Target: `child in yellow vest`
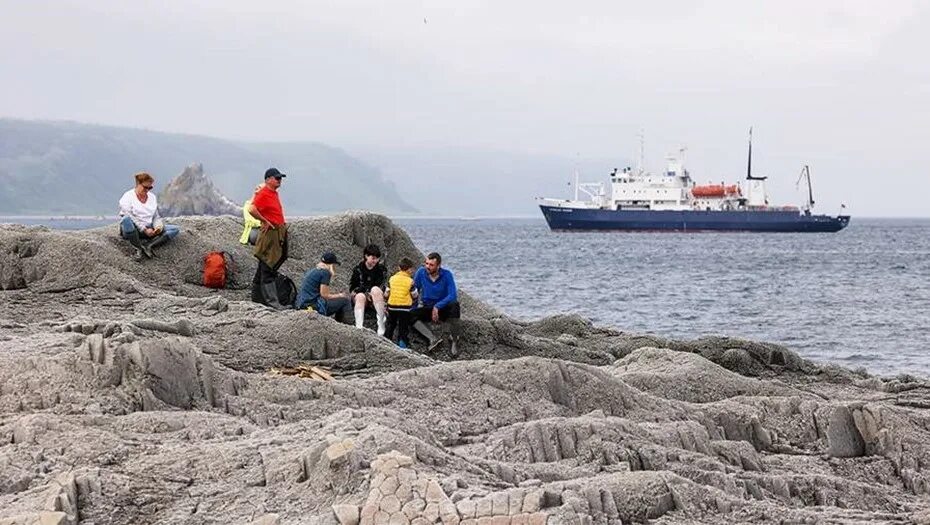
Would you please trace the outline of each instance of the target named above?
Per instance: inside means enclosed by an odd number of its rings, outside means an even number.
[[[244,245],[255,245],[258,237],[261,225],[261,221],[253,217],[249,212],[253,200],[250,198],[243,203],[243,212],[244,228],[239,240],[240,243]],[[255,187],[256,193],[265,184],[261,184]]]
[[[410,312],[415,306],[417,292],[414,287],[412,277],[414,263],[408,258],[404,257],[399,262],[397,272],[388,279],[387,304],[388,315],[385,336],[392,341],[395,327],[397,328],[397,343],[400,348],[408,348],[408,334],[411,321]]]

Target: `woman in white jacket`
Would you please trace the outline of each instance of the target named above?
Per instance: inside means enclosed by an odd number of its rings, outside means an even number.
[[[136,184],[134,188],[124,193],[119,201],[120,229],[120,236],[129,241],[135,249],[134,258],[139,261],[144,257],[154,257],[153,249],[167,242],[178,234],[180,230],[177,226],[165,224],[158,213],[156,196],[152,191],[154,184],[154,178],[148,172],[141,172],[134,175]]]

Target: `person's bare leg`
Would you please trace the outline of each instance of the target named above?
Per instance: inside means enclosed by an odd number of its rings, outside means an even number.
[[[383,336],[386,328],[386,305],[383,291],[378,287],[373,287],[370,292],[371,299],[377,315],[377,332],[379,336]]]
[[[364,316],[364,312],[366,304],[366,297],[364,293],[357,293],[354,298],[354,304],[355,326],[358,328],[363,328]]]

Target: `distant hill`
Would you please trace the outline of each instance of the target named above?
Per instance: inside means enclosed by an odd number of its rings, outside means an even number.
[[[116,214],[119,196],[133,185],[132,174],[144,169],[156,176],[156,194],[191,163],[200,163],[220,192],[239,204],[248,198],[268,167],[275,166],[288,174],[281,193],[286,214],[291,216],[334,212],[349,209],[365,209],[385,213],[412,213],[416,211],[376,169],[338,149],[316,143],[245,143],[199,136],[165,133],[134,129],[73,123],[0,119],[0,215],[81,215]]]
[[[573,192],[574,172],[579,172],[580,182],[607,182],[609,171],[615,167],[622,168],[631,164],[627,160],[577,159],[557,153],[550,154],[527,154],[492,150],[443,148],[391,149],[359,146],[350,149],[352,155],[379,167],[384,177],[397,185],[403,197],[425,214],[445,216],[530,216],[542,218],[534,197],[568,198]]]

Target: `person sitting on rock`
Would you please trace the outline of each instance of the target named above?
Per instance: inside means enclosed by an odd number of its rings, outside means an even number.
[[[414,276],[414,284],[419,294],[420,302],[420,307],[414,310],[412,316],[416,320],[414,328],[429,339],[428,351],[433,352],[442,342],[442,338],[434,336],[424,322],[448,322],[451,329],[451,341],[450,354],[454,357],[458,356],[461,336],[461,325],[460,321],[461,313],[460,306],[457,300],[457,290],[452,272],[440,266],[442,259],[439,253],[433,252],[427,255],[423,268],[419,268]]]
[[[308,309],[313,310],[322,315],[334,317],[337,321],[348,324],[350,323],[349,317],[351,313],[349,294],[332,292],[330,285],[332,279],[335,275],[335,266],[341,264],[335,254],[331,252],[327,252],[322,255],[320,262],[316,266],[305,273],[295,304],[298,309]]]
[[[417,296],[417,292],[414,286],[412,277],[414,262],[408,258],[404,257],[399,261],[398,270],[389,280],[387,292],[387,303],[388,315],[385,336],[393,341],[395,327],[397,331],[397,343],[399,347],[405,349],[409,347],[408,337],[411,313]]]
[[[355,325],[359,328],[363,328],[364,315],[367,304],[373,306],[376,312],[377,320],[377,332],[379,336],[383,336],[385,332],[386,311],[384,293],[387,271],[384,265],[380,263],[381,253],[380,248],[374,244],[369,244],[363,250],[363,259],[353,270],[349,286],[353,299],[354,305]]]
[[[162,245],[179,234],[180,230],[176,225],[165,224],[158,212],[156,195],[152,191],[155,180],[148,172],[140,172],[135,175],[135,188],[125,192],[119,200],[120,236],[129,241],[134,248],[134,260],[141,260],[146,257],[150,258],[154,257],[154,248]]]

